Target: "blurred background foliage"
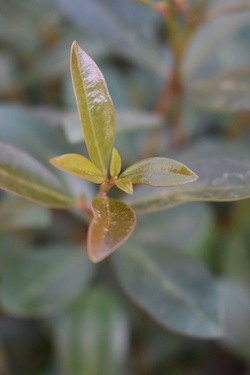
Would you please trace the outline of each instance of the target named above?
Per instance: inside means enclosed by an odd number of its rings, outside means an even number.
[[[0,191],[0,248],[1,296],[0,319],[0,375],[153,375],[177,374],[250,375],[250,231],[249,200],[226,203],[192,202],[158,213],[141,215],[134,235],[126,245],[109,259],[98,265],[92,265],[84,254],[87,220],[74,210],[66,211],[52,210]],[[69,71],[69,51],[73,39],[97,62],[105,77],[117,111],[117,146],[127,166],[139,157],[158,155],[175,158],[185,163],[210,183],[206,199],[197,192],[183,190],[181,203],[186,203],[194,194],[198,200],[208,200],[214,186],[216,173],[222,174],[225,200],[248,197],[250,189],[249,171],[250,155],[249,140],[250,78],[250,0],[225,0],[189,1],[192,6],[204,5],[205,20],[196,29],[185,48],[180,66],[182,88],[169,104],[168,88],[176,61],[171,42],[170,25],[167,29],[164,18],[151,7],[128,0],[0,0],[0,140],[8,142],[28,152],[57,173],[48,163],[49,158],[67,152],[83,152],[82,136]],[[164,290],[164,285],[169,282],[206,308],[214,327],[205,324],[185,301],[176,308],[174,296]],[[84,194],[88,201],[95,193],[88,183],[60,173],[61,177],[74,195]],[[188,326],[194,314],[195,333],[200,340],[188,337]],[[171,207],[176,192],[170,189],[166,199],[166,207]],[[148,205],[149,196],[147,191],[145,201],[134,203],[138,210]],[[217,306],[222,304],[222,323],[216,321]],[[235,173],[235,181],[227,181],[225,170]],[[169,310],[167,323],[162,316],[165,307]],[[212,157],[217,157],[204,166],[201,161]],[[215,336],[222,330],[222,338],[211,339],[214,330]],[[147,264],[153,264],[159,275],[155,273]],[[217,190],[217,200],[222,200]]]

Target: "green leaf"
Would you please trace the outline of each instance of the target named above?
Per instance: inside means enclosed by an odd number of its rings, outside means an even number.
[[[133,243],[124,245],[122,249],[113,256],[114,267],[117,277],[125,291],[133,300],[155,320],[165,327],[180,334],[200,338],[212,339],[221,336],[222,332],[220,318],[219,300],[213,280],[207,270],[200,263],[173,249],[164,247],[158,244],[146,245],[141,245],[136,242],[133,247]]]
[[[117,187],[123,191],[128,194],[133,194],[133,186],[131,180],[126,178],[120,178],[114,181],[114,182]]]
[[[197,106],[207,110],[218,111],[227,111],[250,110],[250,81],[249,77],[250,71],[249,65],[237,68],[233,70],[225,71],[210,76],[210,77],[194,81],[188,86],[188,93]]]
[[[126,360],[129,342],[129,329],[127,319],[118,302],[107,290],[101,289],[91,289],[85,294],[64,314],[58,317],[52,321],[52,328],[54,331],[54,339],[59,361],[64,373],[72,375],[116,375],[124,373],[124,365]]]
[[[160,157],[153,158],[149,158],[141,160],[133,164],[124,171],[120,176],[120,178],[126,178],[130,179],[132,183],[143,184],[151,186],[173,186],[182,184],[196,180],[198,176],[183,164],[174,160],[166,158]]]
[[[162,62],[161,55],[162,51],[158,48],[157,37],[155,30],[155,23],[160,21],[156,13],[146,7],[143,7],[139,4],[125,0],[119,0],[119,3],[112,0],[101,1],[97,0],[84,0],[84,2],[77,0],[72,0],[70,3],[66,0],[55,0],[57,4],[61,7],[63,11],[76,25],[81,27],[91,35],[95,35],[110,46],[114,52],[138,64],[151,69],[163,78],[166,73],[166,66]]]
[[[88,254],[91,261],[95,263],[101,261],[108,256],[124,243],[131,235],[136,225],[136,217],[132,209],[124,203],[117,200],[106,197],[102,197],[92,200],[92,209],[94,217],[89,227],[87,243],[88,245]]]
[[[48,227],[51,223],[51,219],[50,210],[46,207],[35,204],[32,202],[23,199],[16,196],[12,196],[0,202],[0,232],[4,232],[9,231],[32,228],[44,228]]]
[[[49,206],[57,208],[65,208],[74,206],[76,202],[61,187],[62,183],[55,175],[39,162],[25,152],[16,148],[9,144],[0,141],[0,188],[6,190],[30,200]]]
[[[77,154],[66,154],[50,159],[50,163],[56,167],[62,170],[70,173],[76,176],[95,183],[102,183],[106,179],[104,174],[88,159],[81,155]]]
[[[226,158],[218,159],[201,159],[188,164],[199,174],[199,179],[192,184],[186,185],[180,187],[165,189],[160,189],[140,188],[136,189],[132,198],[126,200],[131,207],[138,213],[152,212],[167,209],[174,206],[193,201],[234,201],[250,197],[250,163],[246,163]]]
[[[115,115],[113,103],[108,91],[105,80],[101,72],[93,60],[74,42],[71,51],[71,74],[80,118],[85,139],[86,144],[90,158],[95,165],[106,175],[111,152],[112,151],[115,135]]]
[[[28,317],[42,317],[61,312],[63,308],[67,306],[83,291],[93,274],[93,269],[92,265],[88,260],[82,248],[62,245],[34,249],[23,255],[23,258],[4,275],[2,283],[1,294],[1,300],[3,305],[6,310],[16,315]]]
[[[122,166],[121,158],[117,150],[114,148],[112,152],[111,162],[110,167],[110,173],[111,177],[115,177],[118,176],[121,170],[121,164]]]
[[[188,204],[182,205],[163,211],[141,215],[138,216],[138,221],[135,232],[132,239],[133,243],[137,242],[141,246],[145,244],[154,246],[156,243],[163,246],[167,249],[168,247],[173,248],[185,253],[192,254],[192,256],[202,256],[206,250],[207,240],[210,237],[214,227],[214,218],[210,206],[203,202],[193,202]]]
[[[116,121],[117,119],[116,129],[117,133],[122,132],[144,130],[152,129],[161,127],[164,122],[164,118],[158,114],[151,111],[140,110],[133,108],[129,108],[123,109],[116,109]],[[68,112],[63,114],[62,118],[60,120],[63,130],[68,141],[73,144],[76,143],[81,142],[84,140],[78,116],[75,112]]]
[[[249,360],[250,358],[249,348],[250,342],[250,328],[249,324],[250,308],[250,292],[249,285],[237,281],[224,278],[218,279],[218,286],[219,294],[223,304],[224,317],[223,322],[223,328],[225,333],[221,340],[221,343],[232,350],[232,349]]]

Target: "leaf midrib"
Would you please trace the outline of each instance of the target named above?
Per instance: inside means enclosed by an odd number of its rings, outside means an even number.
[[[93,137],[99,161],[102,168],[102,172],[106,175],[106,170],[102,156],[100,152],[99,145],[96,135],[91,112],[89,108],[88,99],[85,88],[85,83],[84,78],[83,78],[81,73],[79,74],[82,85],[83,90],[85,98],[86,98],[88,116],[89,116],[91,126],[90,128],[92,132]],[[81,67],[79,61],[78,57],[77,59],[78,53],[76,53],[76,59],[78,70],[78,72],[81,72]],[[83,121],[82,121],[81,121],[85,138],[86,145],[88,146],[87,138],[85,135],[83,123]],[[80,107],[80,105],[78,106],[81,119],[82,120],[82,115]],[[94,162],[92,157],[91,156],[89,151],[90,159]],[[79,103],[78,98],[77,99],[77,103]],[[98,168],[100,167],[98,166],[97,166]]]
[[[145,251],[142,255],[139,251],[139,248],[137,248],[137,251],[131,251],[131,249],[128,249],[131,258],[133,258],[138,261],[139,259],[139,263],[144,264],[146,269],[152,274],[153,274],[156,279],[159,279],[163,288],[177,296],[185,304],[200,317],[204,321],[214,330],[214,329],[218,330],[218,328],[208,317],[202,310],[189,299],[185,295],[180,288],[179,288],[171,281],[168,278],[167,282],[161,269],[154,264],[151,260],[146,254]]]
[[[37,184],[33,182],[29,181],[28,182],[24,179],[20,177],[14,176],[9,172],[2,168],[0,168],[0,179],[3,171],[6,178],[7,176],[10,180],[14,181],[19,182],[22,186],[33,189],[37,192],[45,192],[45,194],[55,197],[59,200],[62,199],[63,201],[72,202],[73,205],[73,198],[69,197],[58,191],[47,188],[44,186],[37,183]],[[8,186],[4,189],[8,190]]]

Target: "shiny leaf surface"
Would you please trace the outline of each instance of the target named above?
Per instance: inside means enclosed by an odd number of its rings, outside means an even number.
[[[128,340],[129,329],[127,320],[122,309],[111,293],[102,288],[90,290],[81,296],[73,306],[64,314],[53,320],[54,339],[59,361],[65,374],[76,375],[115,375],[123,373],[129,343]]]
[[[248,198],[250,197],[250,163],[246,163],[230,159],[203,159],[188,163],[196,172],[200,178],[192,184],[187,185],[175,188],[163,189],[154,189],[139,187],[131,198],[126,200],[137,213],[142,213],[163,210],[181,204],[192,201],[233,201]]]
[[[133,231],[136,223],[136,217],[132,209],[124,203],[107,197],[101,197],[93,200],[92,203],[92,209],[94,217],[89,227],[88,234],[87,245],[89,257],[93,263],[99,262],[108,256],[124,243],[129,238]]]
[[[0,188],[6,190],[30,200],[49,206],[60,208],[65,208],[75,206],[75,201],[66,192],[62,190],[61,181],[39,162],[28,154],[16,148],[9,144],[0,141]]]
[[[113,177],[118,176],[121,170],[121,164],[122,166],[121,158],[117,150],[114,148],[112,152],[111,162],[110,167],[110,173],[111,177]]]
[[[160,157],[156,157],[154,158],[149,158],[141,160],[133,164],[124,171],[120,176],[120,178],[126,178],[130,179],[132,183],[138,184],[138,183],[147,185],[152,186],[173,186],[182,184],[196,180],[198,176],[183,164],[174,160],[166,158]]]
[[[88,159],[81,155],[77,154],[66,154],[50,159],[51,164],[58,168],[62,170],[70,173],[76,176],[95,183],[102,183],[105,179],[105,175]]]
[[[128,194],[133,194],[133,186],[131,180],[126,178],[120,178],[114,181],[114,182],[117,187],[123,191]]]
[[[48,316],[59,312],[75,299],[77,295],[83,291],[91,277],[93,273],[93,266],[88,260],[82,248],[78,248],[65,245],[57,245],[57,246],[35,249],[24,254],[17,264],[4,275],[1,292],[1,301],[6,310],[18,316]]]
[[[101,72],[93,60],[74,42],[71,51],[71,73],[79,114],[86,143],[90,158],[95,165],[106,175],[108,165],[114,141],[115,133],[115,115],[113,103],[108,91],[105,80]]]
[[[174,249],[165,247],[157,244],[147,245],[133,244],[132,240],[130,245],[126,244],[122,249],[113,256],[114,267],[119,281],[127,294],[144,310],[155,320],[167,328],[180,334],[200,338],[208,338],[212,339],[221,336],[222,330],[220,321],[219,300],[213,280],[207,270],[199,263]]]

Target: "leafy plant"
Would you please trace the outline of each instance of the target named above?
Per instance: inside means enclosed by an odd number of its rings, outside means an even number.
[[[154,1],[148,0],[70,0],[26,0],[3,0],[0,17],[0,74],[1,78],[0,135],[0,300],[0,373],[6,375],[63,374],[78,375],[114,375],[127,373],[164,374],[216,372],[228,375],[228,368],[241,375],[249,364],[249,327],[250,305],[249,280],[249,200],[239,201],[250,197],[249,136],[249,4],[244,0],[193,0]],[[71,80],[68,70],[68,53],[72,40],[79,40],[71,46]],[[22,356],[23,369],[15,369],[15,352],[19,363]],[[126,295],[140,308],[126,303]],[[7,103],[12,100],[23,104]]]
[[[98,262],[102,260],[123,244],[131,234],[136,224],[136,217],[134,211],[125,203],[108,197],[107,193],[114,186],[129,194],[133,194],[133,184],[143,184],[156,187],[180,185],[197,179],[196,174],[183,164],[174,160],[160,157],[143,159],[130,166],[120,174],[122,161],[118,151],[113,147],[116,127],[114,107],[103,76],[99,69],[90,57],[74,41],[71,51],[71,72],[82,128],[90,159],[78,154],[66,154],[49,160],[53,165],[76,176],[101,185],[97,197],[92,201],[91,206],[93,217],[89,227],[87,246],[89,258],[94,262]],[[63,192],[55,176],[50,173],[34,159],[9,145],[3,143],[1,147],[1,187],[28,199],[53,207],[63,208],[77,205],[82,210],[88,214],[90,209],[84,206],[84,199],[77,203]],[[110,160],[110,176],[108,176],[108,168]]]

